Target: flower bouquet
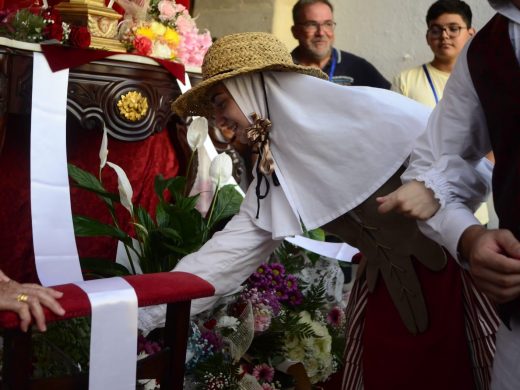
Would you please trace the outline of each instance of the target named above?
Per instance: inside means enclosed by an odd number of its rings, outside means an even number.
[[[295,377],[289,374],[293,366],[300,365],[300,379],[314,384],[325,381],[341,366],[344,343],[345,313],[341,296],[336,295],[324,280],[332,281],[332,274],[338,275],[338,265],[320,258],[310,259],[307,253],[286,243],[271,257],[269,262],[261,265],[253,275],[244,283],[242,291],[235,296],[226,299],[213,312],[201,314],[192,324],[193,330],[189,343],[187,388],[200,389],[234,389],[247,388],[270,390],[290,388],[295,384]],[[328,271],[334,270],[326,279],[307,277],[305,269]],[[335,282],[342,284],[341,278]]]
[[[84,48],[90,46],[90,34],[86,26],[82,26],[72,25],[63,21],[59,12],[52,7],[38,6],[32,6],[25,8],[11,10],[0,18],[0,35],[15,40],[34,43],[49,41],[55,41],[75,47]]]
[[[119,34],[120,39],[126,46],[129,51],[148,56],[172,60],[177,60],[187,66],[201,66],[204,55],[212,42],[211,37],[208,31],[200,33],[193,19],[184,5],[178,4],[173,0],[151,0],[147,6],[148,8],[144,13],[145,17],[137,16],[134,8],[129,8],[127,1],[121,3],[122,7],[126,7],[126,20],[121,23]],[[140,9],[139,14],[143,13]]]

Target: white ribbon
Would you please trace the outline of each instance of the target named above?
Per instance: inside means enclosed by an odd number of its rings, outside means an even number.
[[[93,309],[92,316],[90,353],[89,390],[122,390],[135,389],[136,383],[137,337],[137,320],[138,312],[136,292],[123,278],[108,278],[75,283],[88,294]]]
[[[45,59],[41,53],[34,52],[31,127],[31,205],[33,238],[36,267],[40,281],[47,286],[76,282],[88,295],[92,308],[89,389],[94,390],[110,389],[125,390],[135,389],[137,342],[137,299],[133,290],[124,280],[117,278],[83,282],[73,229],[67,168],[66,141],[66,113],[68,70],[52,73]]]
[[[177,83],[180,89],[181,93],[182,94],[183,94],[190,89],[191,89],[191,84],[190,79],[187,73],[185,71],[185,84],[184,84],[178,79],[177,78]]]
[[[41,53],[33,53],[33,81],[31,121],[31,154],[30,158],[32,227],[36,269],[41,283],[46,286],[69,283],[83,280],[75,241],[70,200],[70,194],[66,161],[66,118],[68,69],[53,74]]]
[[[354,255],[359,254],[359,250],[345,243],[334,243],[319,241],[301,236],[285,237],[285,241],[302,248],[326,257],[346,262],[351,262]]]

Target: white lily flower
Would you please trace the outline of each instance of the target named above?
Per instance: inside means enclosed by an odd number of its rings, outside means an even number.
[[[224,153],[219,153],[212,161],[210,167],[210,176],[213,182],[220,188],[228,182],[231,177],[233,167],[231,158],[228,154]]]
[[[110,162],[106,163],[116,172],[118,179],[118,187],[120,198],[121,203],[130,213],[133,217],[133,206],[132,202],[133,190],[126,174],[122,168],[115,164]]]
[[[104,127],[101,146],[100,149],[99,153],[100,163],[100,171],[103,169],[107,162],[108,152],[108,142],[107,129],[108,128]]]
[[[187,136],[187,140],[189,145],[193,151],[203,146],[204,143],[208,135],[208,122],[206,118],[202,117],[196,117],[188,127]]]

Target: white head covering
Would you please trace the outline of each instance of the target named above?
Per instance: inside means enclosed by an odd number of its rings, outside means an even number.
[[[254,111],[262,118],[268,118],[273,122],[270,133],[271,149],[280,186],[273,186],[272,176],[267,178],[270,184],[270,190],[266,198],[260,201],[260,214],[257,220],[256,178],[249,188],[243,207],[259,227],[272,232],[273,239],[301,233],[300,218],[307,229],[317,228],[347,212],[362,202],[391,177],[407,158],[417,137],[425,128],[430,109],[407,98],[390,91],[366,87],[344,87],[316,78],[296,73],[264,72],[266,98],[260,73],[254,73],[228,79],[223,82],[242,111],[249,118]]]

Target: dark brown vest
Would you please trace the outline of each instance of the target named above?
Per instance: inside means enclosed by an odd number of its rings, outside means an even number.
[[[500,222],[500,227],[510,229],[520,240],[520,67],[510,40],[508,30],[508,19],[498,13],[474,38],[468,50],[468,64],[471,77],[484,111],[486,118],[491,142],[496,161],[493,173],[493,192],[495,208]]]
[[[509,21],[504,16],[496,14],[474,38],[468,50],[468,64],[471,77],[485,114],[492,146],[496,161],[492,181],[494,204],[501,228],[506,228],[512,231],[518,240],[520,237],[520,67],[510,40],[508,29]],[[520,317],[520,298],[515,301],[499,306],[499,315],[508,326],[511,314]]]

